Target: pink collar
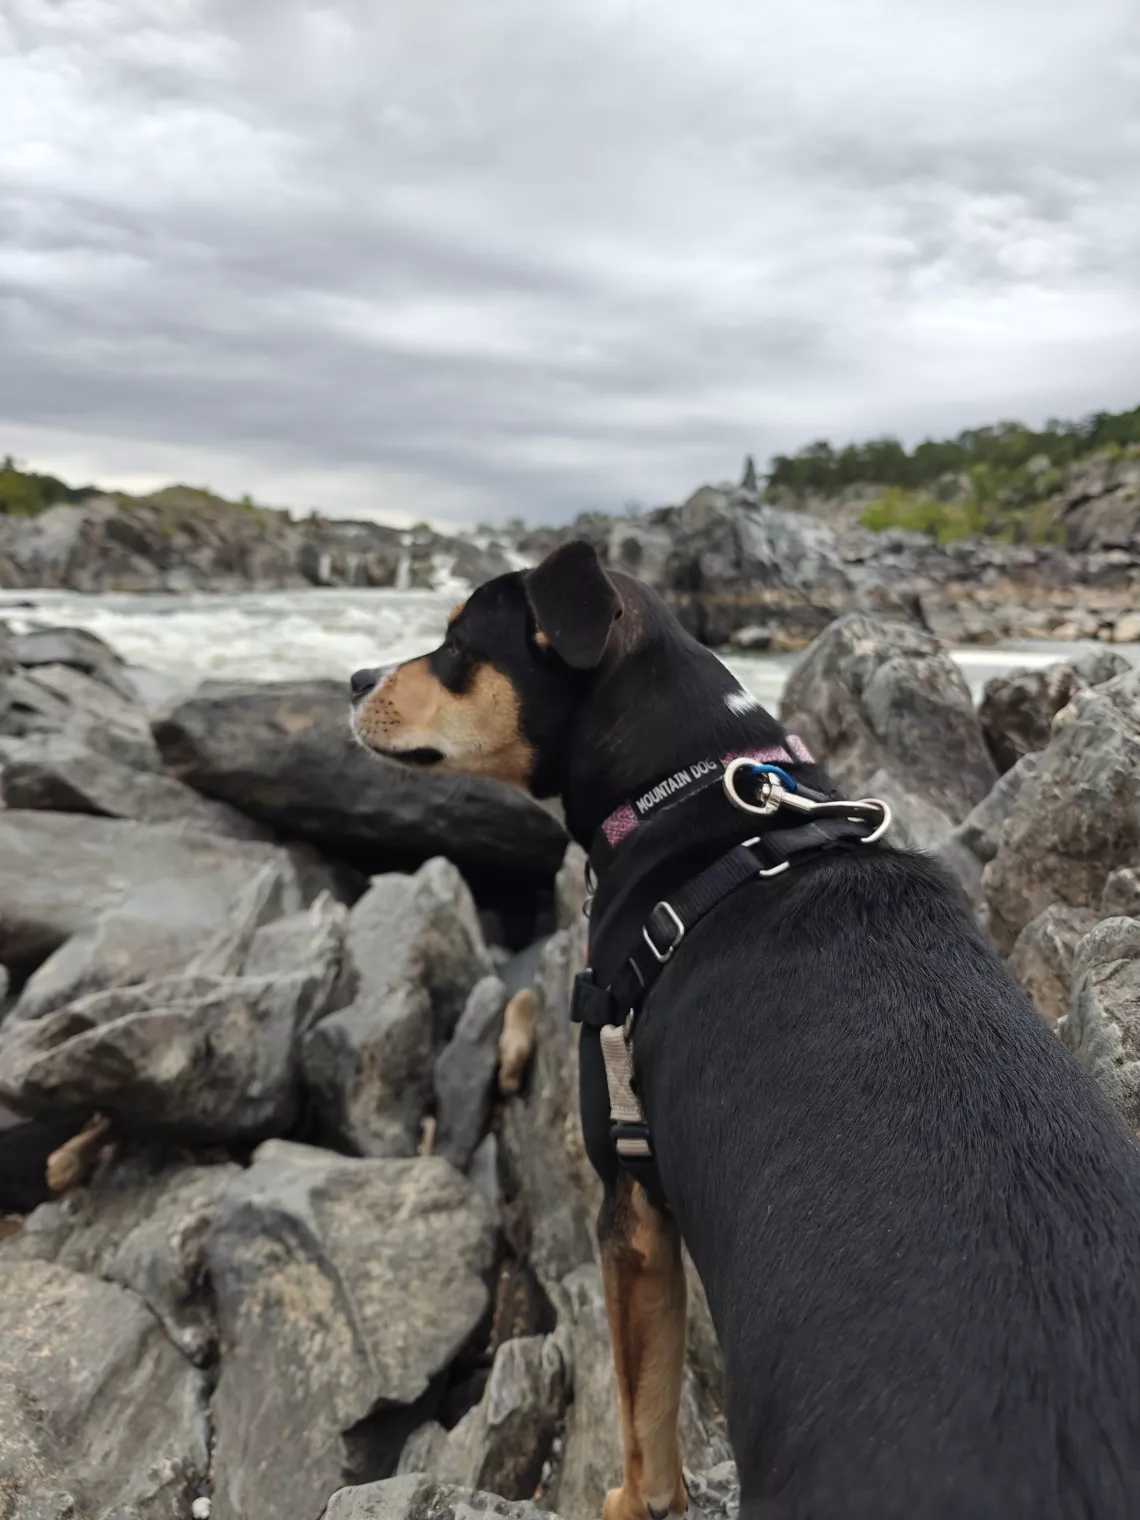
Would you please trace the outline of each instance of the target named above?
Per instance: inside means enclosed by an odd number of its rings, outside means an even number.
[[[745,758],[762,764],[785,765],[814,763],[810,753],[798,735],[788,734],[786,743],[750,750],[734,751],[715,759],[704,759],[681,769],[650,787],[640,796],[620,805],[601,824],[600,831],[611,848],[615,848],[657,811],[698,792],[719,781],[726,767],[735,759]]]

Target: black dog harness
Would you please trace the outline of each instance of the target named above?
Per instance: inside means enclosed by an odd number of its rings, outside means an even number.
[[[719,782],[734,807],[763,821],[758,833],[738,844],[653,907],[631,940],[618,903],[590,934],[590,966],[575,978],[570,1018],[598,1031],[610,1103],[610,1137],[620,1163],[654,1195],[661,1195],[649,1130],[633,1076],[633,1038],[639,1013],[653,985],[695,924],[744,883],[779,876],[807,858],[838,848],[872,844],[883,837],[891,821],[889,806],[877,799],[835,800],[804,787],[778,765],[741,755],[733,759],[702,761],[679,774],[693,779],[679,788],[674,800],[660,783],[646,794],[671,807]],[[619,966],[603,985],[596,977],[593,966]],[[598,834],[609,840],[608,819]],[[610,818],[621,817],[628,803]],[[625,943],[617,936],[624,929]]]

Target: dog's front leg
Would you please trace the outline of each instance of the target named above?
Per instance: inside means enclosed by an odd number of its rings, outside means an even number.
[[[646,1516],[683,1515],[689,1505],[683,1477],[678,1425],[686,1340],[686,1285],[679,1230],[671,1217],[655,1208],[644,1190],[623,1172],[603,1205],[599,1228],[607,1307],[619,1394],[624,1454],[624,1484],[607,1495],[603,1520],[646,1520]]]

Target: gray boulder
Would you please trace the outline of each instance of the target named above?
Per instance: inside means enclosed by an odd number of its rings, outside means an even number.
[[[524,1499],[534,1495],[566,1407],[568,1393],[561,1351],[555,1337],[532,1336],[506,1340],[498,1349],[482,1399],[448,1434],[433,1423],[413,1433],[400,1456],[399,1472],[421,1472],[465,1487],[487,1491],[508,1499]]]
[[[11,639],[10,653],[15,663],[27,668],[55,665],[70,667],[102,681],[129,701],[136,701],[136,694],[123,660],[112,647],[96,635],[84,629],[61,626],[32,629]]]
[[[1009,958],[1009,967],[1041,1015],[1054,1028],[1069,1009],[1073,958],[1079,942],[1095,927],[1101,916],[1095,910],[1054,903],[1029,922],[1019,935]]]
[[[1106,880],[1101,903],[1101,913],[1102,917],[1119,916],[1140,917],[1140,867],[1120,867],[1110,873]]]
[[[332,959],[284,976],[265,978],[183,976],[94,994],[34,1020],[7,1022],[0,1034],[0,1098],[33,1115],[105,1113],[125,1129],[206,1141],[257,1138],[286,1131],[297,1116],[300,1092],[295,1051],[298,1040],[327,1007],[340,969]]]
[[[43,665],[31,670],[19,668],[0,678],[0,757],[4,740],[56,735],[134,769],[159,773],[163,766],[145,713],[133,700],[102,681],[66,665]]]
[[[452,1038],[434,1062],[434,1080],[437,1126],[436,1151],[460,1170],[466,1171],[472,1156],[487,1127],[496,1085],[499,1058],[498,1043],[507,998],[506,987],[497,977],[483,978],[472,990]],[[481,1481],[474,1486],[488,1487]]]
[[[1043,750],[1049,742],[1054,717],[1077,692],[1108,681],[1132,668],[1124,657],[1107,649],[1094,651],[1074,662],[1053,664],[1042,669],[1019,669],[988,681],[979,707],[979,716],[989,749],[1000,772],[1006,772],[1027,754]]]
[[[1063,712],[1038,767],[1022,788],[1001,834],[997,856],[984,868],[983,889],[990,911],[991,931],[1000,948],[1008,952],[1026,924],[1055,901],[1079,907],[1099,907],[1109,873],[1140,858],[1140,670],[1134,670],[1103,685],[1077,694]]]
[[[1064,1043],[1091,1074],[1134,1132],[1140,1134],[1140,921],[1133,918],[1109,918],[1100,923],[1080,942],[1074,955],[1072,971],[1072,998],[1068,1015],[1060,1023],[1060,1032]]]
[[[114,1517],[118,1520],[183,1520],[205,1483],[208,1463],[207,1388],[205,1378],[175,1349],[142,1299],[126,1289],[46,1262],[0,1260],[0,1513],[20,1520],[68,1520],[82,1516]]]
[[[491,968],[473,899],[454,865],[438,858],[428,862],[412,877],[396,874],[379,877],[351,911],[347,931],[348,958],[354,977],[352,1002],[320,1023],[304,1043],[304,1077],[324,1122],[341,1142],[364,1156],[411,1156],[417,1149],[421,1122],[431,1103],[433,1057],[450,1038],[472,988]]]
[[[805,653],[794,670],[781,700],[781,718],[850,795],[863,795],[876,771],[887,770],[898,786],[944,814],[950,827],[959,822],[990,792],[997,778],[966,683],[937,640],[914,625],[874,619],[864,613],[852,613],[831,624]]]
[[[200,1166],[152,1160],[140,1152],[110,1161],[88,1184],[61,1201],[42,1204],[25,1221],[22,1230],[0,1244],[0,1265],[21,1261],[47,1261],[130,1288],[148,1305],[178,1349],[196,1365],[205,1365],[216,1356],[217,1336],[212,1300],[206,1286],[205,1241],[226,1186],[240,1173],[235,1165]]]
[[[735,1520],[739,1512],[740,1498],[740,1487],[738,1471],[734,1461],[727,1460],[703,1472],[693,1472],[686,1468],[685,1477],[692,1508],[710,1520]]]
[[[272,831],[225,804],[210,801],[179,781],[125,765],[60,734],[4,742],[0,774],[0,796],[7,807],[132,819],[151,824],[168,824],[186,830],[235,838],[273,841]]]
[[[511,1502],[492,1494],[477,1492],[417,1474],[395,1477],[382,1482],[344,1489],[332,1496],[321,1520],[551,1520],[550,1511],[529,1502]]]
[[[557,869],[567,841],[558,823],[519,791],[494,783],[415,771],[367,753],[350,735],[346,689],[334,681],[272,685],[207,687],[156,724],[155,735],[169,771],[204,794],[223,801],[295,837],[306,838],[371,872],[402,867],[443,853],[466,869],[505,871],[548,880]]]
[[[1025,755],[999,778],[990,792],[942,842],[937,851],[940,859],[958,878],[975,908],[982,902],[982,874],[984,867],[997,853],[1002,828],[1010,815],[1023,785],[1035,772],[1039,763],[1039,755],[1032,753]]]
[[[535,986],[535,1052],[528,1090],[503,1105],[500,1139],[508,1232],[518,1255],[528,1260],[548,1294],[575,1267],[594,1260],[593,1224],[600,1201],[600,1185],[585,1155],[578,1113],[578,1028],[567,1017],[573,976],[585,963],[584,921],[577,929],[555,933],[545,945]]]
[[[283,1142],[271,1142],[257,1150],[252,1167],[232,1184],[208,1243],[208,1261],[217,1296],[222,1334],[222,1367],[214,1408],[216,1430],[214,1520],[279,1520],[282,1515],[315,1515],[340,1485],[394,1463],[409,1425],[408,1414],[392,1406],[417,1406],[420,1420],[432,1413],[427,1396],[482,1319],[490,1300],[484,1278],[491,1268],[495,1231],[483,1199],[469,1183],[438,1157],[397,1162],[355,1160]]]
[[[284,851],[260,842],[233,840],[125,820],[31,811],[0,811],[0,962],[30,970],[71,936],[93,925],[105,912],[122,906],[154,926],[154,932],[174,932],[186,944],[195,936],[202,944],[227,922],[238,895],[268,862],[279,862],[288,886],[283,911],[297,911],[326,888],[341,895],[335,874],[296,851]]]

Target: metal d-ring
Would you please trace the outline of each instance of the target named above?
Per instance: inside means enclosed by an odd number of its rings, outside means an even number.
[[[871,844],[876,842],[885,835],[892,822],[892,815],[890,807],[880,799],[869,798],[860,799],[858,805],[862,807],[872,806],[880,810],[882,814],[881,821],[871,834],[859,841],[864,844]]]

